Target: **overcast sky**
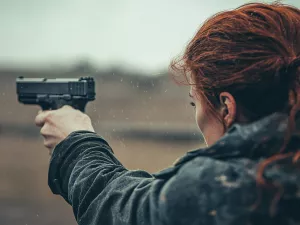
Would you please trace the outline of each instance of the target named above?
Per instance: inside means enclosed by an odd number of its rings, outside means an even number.
[[[12,63],[27,66],[46,65],[50,63],[70,63],[80,58],[88,58],[100,65],[120,64],[129,67],[142,69],[154,72],[166,68],[172,58],[182,52],[186,44],[206,18],[221,10],[231,9],[249,1],[244,0],[113,0],[0,0],[0,64],[8,65]],[[287,0],[282,2],[300,7],[300,0]]]

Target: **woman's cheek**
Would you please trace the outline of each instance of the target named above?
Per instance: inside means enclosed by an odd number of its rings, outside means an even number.
[[[201,109],[197,108],[195,110],[195,118],[197,125],[201,132],[203,131],[205,123],[204,121],[203,114],[201,111]]]

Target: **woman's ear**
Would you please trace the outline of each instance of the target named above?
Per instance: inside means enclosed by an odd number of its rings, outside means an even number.
[[[221,105],[220,112],[226,128],[228,128],[235,122],[236,118],[236,111],[237,109],[236,102],[233,96],[228,92],[221,92],[219,96]]]

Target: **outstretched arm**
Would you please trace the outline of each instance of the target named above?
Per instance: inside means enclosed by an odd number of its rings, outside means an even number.
[[[131,224],[153,224],[158,225],[163,223],[162,213],[159,200],[161,190],[164,184],[164,180],[156,180],[151,175],[144,171],[129,171],[123,167],[121,163],[116,159],[109,145],[99,136],[95,134],[89,117],[77,110],[72,109],[71,107],[66,106],[58,110],[40,112],[36,119],[36,124],[42,128],[41,133],[44,137],[44,143],[47,148],[51,149],[55,148],[50,164],[49,175],[49,185],[53,193],[61,195],[73,207],[74,213],[79,224],[91,225],[96,224],[114,225]]]
[[[223,176],[226,170],[230,175],[233,168],[229,163],[216,162],[212,159],[205,157],[199,157],[189,163],[171,168],[172,173],[155,178],[145,171],[131,171],[126,169],[115,157],[107,142],[93,131],[90,121],[85,115],[68,107],[64,107],[63,109],[40,113],[36,119],[36,124],[43,127],[41,131],[45,139],[45,145],[50,148],[58,143],[53,153],[49,170],[49,185],[53,193],[61,195],[72,207],[77,221],[79,225],[173,225],[200,224],[216,224],[222,220],[222,224],[233,224],[232,220],[237,219],[231,214],[227,219],[227,223],[222,219],[229,209],[226,205],[226,199],[231,198],[242,186],[226,188],[217,180],[212,178]],[[235,206],[234,211],[236,215],[241,215],[244,208]],[[231,196],[224,199],[224,196]]]
[[[49,172],[49,185],[53,193],[61,195],[72,205],[76,219],[79,224],[92,225],[96,224],[115,225],[120,225],[151,224],[156,225],[163,224],[163,211],[160,210],[163,203],[160,194],[165,181],[159,180],[155,180],[151,175],[144,171],[130,171],[124,168],[120,162],[115,158],[109,145],[100,137],[93,132],[83,131],[73,133],[56,147],[51,160]]]

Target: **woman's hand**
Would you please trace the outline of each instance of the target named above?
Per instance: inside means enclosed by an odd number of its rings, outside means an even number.
[[[37,126],[41,127],[41,131],[40,131],[44,138],[44,144],[47,148],[51,150],[71,133],[75,131],[84,130],[90,131],[94,132],[94,129],[88,116],[80,111],[73,108],[69,106],[65,106],[60,109],[48,111],[40,111],[35,119],[35,122]]]

